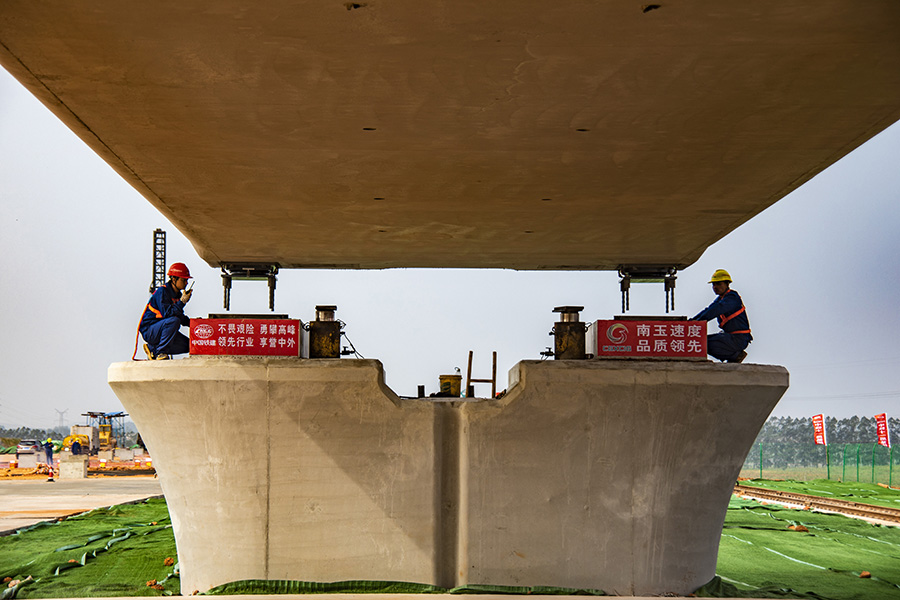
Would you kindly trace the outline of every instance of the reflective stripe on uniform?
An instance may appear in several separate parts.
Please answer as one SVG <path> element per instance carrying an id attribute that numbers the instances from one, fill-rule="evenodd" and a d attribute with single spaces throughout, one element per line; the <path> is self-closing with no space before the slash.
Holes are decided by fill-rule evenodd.
<path id="1" fill-rule="evenodd" d="M 731 315 L 725 316 L 720 315 L 718 318 L 719 326 L 723 328 L 725 323 L 734 318 L 742 313 L 746 310 L 743 304 L 740 309 Z"/>
<path id="2" fill-rule="evenodd" d="M 718 320 L 719 327 L 724 330 L 724 326 L 727 322 L 741 314 L 745 312 L 746 308 L 742 304 L 741 308 L 733 314 L 726 316 L 719 315 Z M 742 330 L 727 332 L 725 333 L 736 334 L 750 334 L 751 330 Z"/>

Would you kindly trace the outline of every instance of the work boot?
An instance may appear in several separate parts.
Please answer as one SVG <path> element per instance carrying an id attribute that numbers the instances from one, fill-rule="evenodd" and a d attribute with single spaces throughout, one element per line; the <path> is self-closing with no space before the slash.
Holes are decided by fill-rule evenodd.
<path id="1" fill-rule="evenodd" d="M 745 360 L 748 355 L 747 355 L 746 351 L 741 351 L 741 353 L 734 359 L 730 362 L 741 363 Z"/>
<path id="2" fill-rule="evenodd" d="M 143 344 L 143 348 L 149 360 L 169 360 L 171 357 L 167 354 L 154 354 L 150 351 L 149 347 L 146 343 Z"/>

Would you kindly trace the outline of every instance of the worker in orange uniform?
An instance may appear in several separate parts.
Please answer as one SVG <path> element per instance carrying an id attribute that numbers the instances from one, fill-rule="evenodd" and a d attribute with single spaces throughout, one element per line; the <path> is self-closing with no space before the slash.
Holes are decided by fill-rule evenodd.
<path id="1" fill-rule="evenodd" d="M 695 316 L 693 320 L 709 321 L 716 317 L 720 328 L 724 331 L 707 336 L 707 348 L 708 354 L 724 362 L 741 363 L 747 356 L 746 349 L 752 339 L 747 313 L 739 294 L 730 288 L 732 281 L 730 274 L 725 269 L 717 269 L 709 282 L 717 297 L 708 307 Z"/>
<path id="2" fill-rule="evenodd" d="M 191 300 L 192 289 L 187 289 L 188 281 L 192 278 L 185 263 L 173 263 L 166 273 L 170 278 L 166 285 L 155 290 L 144 310 L 138 330 L 146 343 L 142 347 L 150 360 L 165 360 L 176 354 L 183 354 L 189 352 L 189 338 L 179 331 L 181 326 L 190 326 L 190 320 L 184 313 L 184 307 Z"/>

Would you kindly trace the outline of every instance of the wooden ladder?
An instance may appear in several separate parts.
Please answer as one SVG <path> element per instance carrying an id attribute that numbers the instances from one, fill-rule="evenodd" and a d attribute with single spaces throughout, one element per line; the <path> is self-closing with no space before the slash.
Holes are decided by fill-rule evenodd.
<path id="1" fill-rule="evenodd" d="M 490 379 L 473 379 L 472 376 L 473 351 L 469 350 L 466 382 L 466 396 L 470 398 L 470 390 L 472 390 L 471 383 L 491 383 L 491 397 L 492 399 L 496 397 L 496 380 L 497 358 L 497 351 L 492 352 L 493 357 L 492 362 L 492 373 Z M 471 396 L 474 397 L 474 392 Z"/>

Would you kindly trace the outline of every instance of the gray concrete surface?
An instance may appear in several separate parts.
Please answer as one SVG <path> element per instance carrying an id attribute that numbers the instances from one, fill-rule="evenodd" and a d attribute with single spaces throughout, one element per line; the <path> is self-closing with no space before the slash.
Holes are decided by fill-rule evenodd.
<path id="1" fill-rule="evenodd" d="M 219 0 L 213 12 L 205 0 L 130 3 L 113 0 L 92 0 L 89 11 L 79 2 L 0 1 L 0 63 L 177 227 L 208 263 L 253 261 L 308 268 L 460 267 L 534 269 L 614 269 L 621 264 L 688 265 L 707 247 L 900 118 L 900 2 L 893 0 L 757 0 L 750 2 L 673 2 L 645 11 L 642 3 L 526 0 L 497 5 L 483 0 L 358 2 L 319 2 Z"/>
<path id="2" fill-rule="evenodd" d="M 465 458 L 460 537 L 468 541 L 458 562 L 461 582 L 599 588 L 613 594 L 688 594 L 714 577 L 720 536 L 731 491 L 746 455 L 769 414 L 788 387 L 788 373 L 781 367 L 673 361 L 522 361 L 512 368 L 510 393 L 499 402 L 465 403 L 460 408 L 465 427 L 460 446 Z"/>
<path id="3" fill-rule="evenodd" d="M 109 383 L 138 426 L 153 456 L 168 503 L 178 547 L 183 594 L 246 578 L 330 581 L 361 579 L 416 581 L 450 587 L 466 584 L 539 585 L 598 588 L 624 595 L 688 593 L 713 577 L 720 534 L 731 489 L 750 444 L 789 383 L 783 367 L 663 361 L 522 361 L 511 371 L 511 390 L 502 400 L 458 401 L 399 400 L 384 384 L 381 364 L 375 360 L 189 358 L 179 361 L 114 363 L 109 370 Z"/>
<path id="4" fill-rule="evenodd" d="M 88 476 L 89 457 L 85 455 L 72 455 L 69 451 L 60 453 L 57 472 L 59 480 L 76 479 L 86 479 Z"/>
<path id="5" fill-rule="evenodd" d="M 126 503 L 161 495 L 162 491 L 158 479 L 145 476 L 122 476 L 49 482 L 43 479 L 22 481 L 0 480 L 0 532 L 7 532 L 39 522 L 79 513 L 96 508 Z"/>
<path id="6" fill-rule="evenodd" d="M 434 413 L 428 403 L 399 400 L 384 384 L 381 363 L 370 360 L 321 360 L 190 357 L 155 369 L 133 363 L 114 363 L 108 372 L 111 386 L 140 429 L 160 478 L 172 518 L 185 594 L 239 579 L 294 579 L 312 581 L 360 579 L 434 582 L 435 576 L 436 495 Z"/>

